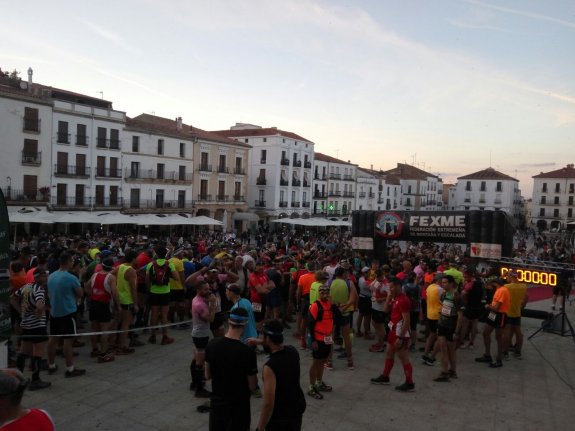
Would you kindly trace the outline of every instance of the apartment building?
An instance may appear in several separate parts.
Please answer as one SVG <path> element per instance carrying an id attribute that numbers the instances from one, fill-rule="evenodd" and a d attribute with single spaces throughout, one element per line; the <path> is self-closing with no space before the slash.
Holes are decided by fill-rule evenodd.
<path id="1" fill-rule="evenodd" d="M 338 216 L 344 216 L 349 215 L 356 205 L 356 178 L 358 166 L 354 164 L 320 153 L 316 152 L 314 156 L 314 178 L 316 172 L 321 174 L 321 179 L 317 180 L 314 179 L 314 200 L 313 206 L 314 210 L 313 215 Z M 316 199 L 315 196 L 319 193 L 324 193 L 323 185 L 327 191 L 327 198 L 320 197 Z M 327 175 L 327 182 L 325 179 Z"/>
<path id="2" fill-rule="evenodd" d="M 459 177 L 456 185 L 455 194 L 455 210 L 501 210 L 513 215 L 520 211 L 520 191 L 518 185 L 520 181 L 510 176 L 502 173 L 490 167 L 483 170 Z"/>
<path id="3" fill-rule="evenodd" d="M 558 230 L 566 228 L 567 224 L 575 221 L 574 213 L 575 203 L 575 171 L 574 164 L 568 164 L 560 169 L 543 173 L 533 176 L 534 181 L 532 198 L 531 213 L 531 224 L 541 230 Z"/>
<path id="4" fill-rule="evenodd" d="M 181 212 L 212 217 L 224 222 L 224 230 L 236 229 L 243 230 L 243 217 L 234 214 L 247 212 L 246 192 L 247 184 L 248 145 L 184 124 L 181 117 L 172 120 L 147 114 L 142 114 L 132 119 L 128 119 L 125 131 L 126 142 L 124 153 L 124 179 L 126 190 L 130 197 L 127 212 Z"/>
<path id="5" fill-rule="evenodd" d="M 250 209 L 262 219 L 268 220 L 280 217 L 289 217 L 293 218 L 306 217 L 310 215 L 312 198 L 312 165 L 314 161 L 314 143 L 292 132 L 281 130 L 275 127 L 265 128 L 255 125 L 238 123 L 229 130 L 214 131 L 213 133 L 251 147 L 250 154 L 250 162 L 248 170 L 248 201 Z"/>
<path id="6" fill-rule="evenodd" d="M 357 190 L 354 210 L 377 210 L 377 193 L 379 186 L 380 180 L 372 170 L 357 168 L 356 189 Z"/>
<path id="7" fill-rule="evenodd" d="M 406 164 L 398 163 L 396 167 L 384 172 L 384 174 L 393 176 L 400 180 L 400 198 L 398 208 L 399 210 L 414 211 L 432 211 L 441 210 L 443 205 L 443 198 L 442 200 L 443 188 L 442 179 L 435 175 L 424 171 L 414 166 Z"/>
<path id="8" fill-rule="evenodd" d="M 32 70 L 28 69 L 29 81 L 9 82 L 3 80 L 0 84 L 0 109 L 7 114 L 1 116 L 0 127 L 2 138 L 7 144 L 1 146 L 8 156 L 2 158 L 1 167 L 6 174 L 5 191 L 11 190 L 8 194 L 8 204 L 46 204 L 51 210 L 88 210 L 103 209 L 120 210 L 122 206 L 120 166 L 121 162 L 121 132 L 125 123 L 125 113 L 112 109 L 112 102 L 60 89 L 32 83 Z M 16 160 L 18 152 L 22 157 Z"/>

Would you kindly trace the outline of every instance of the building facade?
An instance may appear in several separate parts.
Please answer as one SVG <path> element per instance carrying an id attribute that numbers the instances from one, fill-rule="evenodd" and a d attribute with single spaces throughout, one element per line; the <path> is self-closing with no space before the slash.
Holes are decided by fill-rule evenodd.
<path id="1" fill-rule="evenodd" d="M 396 168 L 383 172 L 387 175 L 391 175 L 399 179 L 400 185 L 400 199 L 398 209 L 408 211 L 434 211 L 441 210 L 443 206 L 443 184 L 441 178 L 411 165 L 398 163 Z"/>
<path id="2" fill-rule="evenodd" d="M 531 213 L 531 224 L 541 230 L 551 230 L 555 231 L 566 228 L 568 223 L 575 221 L 574 213 L 575 203 L 575 171 L 574 164 L 568 164 L 563 168 L 533 176 L 534 181 L 532 198 Z"/>
<path id="3" fill-rule="evenodd" d="M 280 130 L 274 127 L 268 128 L 242 123 L 238 123 L 229 129 L 211 132 L 224 137 L 233 139 L 242 144 L 250 146 L 250 163 L 248 169 L 248 202 L 250 209 L 263 219 L 267 220 L 279 217 L 289 217 L 293 218 L 306 217 L 310 215 L 312 198 L 312 167 L 314 160 L 314 143 L 294 133 Z"/>
<path id="4" fill-rule="evenodd" d="M 317 190 L 322 190 L 325 184 L 327 191 L 327 198 L 313 199 L 314 215 L 335 216 L 347 216 L 355 209 L 356 203 L 356 179 L 358 166 L 354 164 L 320 153 L 315 152 L 314 178 L 317 165 L 317 172 L 321 174 L 321 180 L 318 180 L 318 186 Z M 324 178 L 324 172 L 327 176 L 327 182 Z M 314 183 L 314 197 L 316 188 Z"/>

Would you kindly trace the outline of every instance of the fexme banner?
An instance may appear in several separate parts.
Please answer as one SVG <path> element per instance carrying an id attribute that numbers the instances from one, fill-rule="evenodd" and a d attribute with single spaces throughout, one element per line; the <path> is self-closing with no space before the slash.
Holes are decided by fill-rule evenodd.
<path id="1" fill-rule="evenodd" d="M 376 222 L 375 231 L 377 235 L 383 238 L 391 240 L 419 241 L 428 242 L 447 242 L 464 243 L 468 242 L 469 234 L 469 221 L 468 212 L 400 212 L 386 211 L 376 215 Z"/>

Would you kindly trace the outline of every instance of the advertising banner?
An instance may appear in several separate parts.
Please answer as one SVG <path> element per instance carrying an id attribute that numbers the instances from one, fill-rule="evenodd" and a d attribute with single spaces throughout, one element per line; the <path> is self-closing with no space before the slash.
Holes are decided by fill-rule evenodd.
<path id="1" fill-rule="evenodd" d="M 5 200 L 2 192 L 0 189 L 0 341 L 9 337 L 11 328 L 10 321 L 9 287 L 8 278 L 8 268 L 10 260 L 10 240 L 9 236 L 10 230 L 8 214 Z"/>
<path id="2" fill-rule="evenodd" d="M 468 212 L 458 212 L 454 211 L 448 212 L 402 212 L 386 211 L 379 213 L 376 217 L 376 222 L 375 231 L 377 235 L 385 239 L 425 242 L 433 242 L 464 243 L 468 242 L 469 234 L 469 221 Z"/>
<path id="3" fill-rule="evenodd" d="M 478 243 L 472 242 L 470 245 L 470 257 L 475 258 L 479 258 L 500 259 L 502 256 L 502 248 L 501 244 L 482 243 Z"/>

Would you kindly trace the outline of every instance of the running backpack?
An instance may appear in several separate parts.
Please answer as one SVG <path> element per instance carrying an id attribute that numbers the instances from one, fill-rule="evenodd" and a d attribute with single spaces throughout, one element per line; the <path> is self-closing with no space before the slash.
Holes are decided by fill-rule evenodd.
<path id="1" fill-rule="evenodd" d="M 150 276 L 151 284 L 159 286 L 163 286 L 169 284 L 170 274 L 169 261 L 166 260 L 163 266 L 157 265 L 157 261 L 153 261 L 152 265 L 150 269 Z"/>

